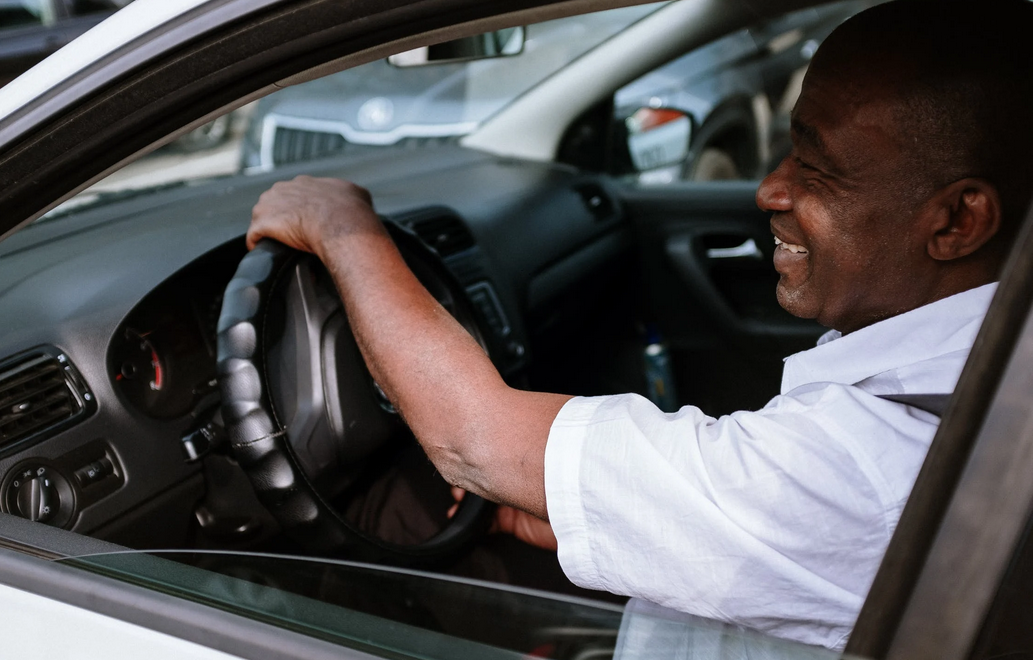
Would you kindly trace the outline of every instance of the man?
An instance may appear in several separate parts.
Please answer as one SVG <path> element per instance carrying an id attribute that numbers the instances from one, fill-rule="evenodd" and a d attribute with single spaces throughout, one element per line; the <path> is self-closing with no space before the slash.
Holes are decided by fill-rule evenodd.
<path id="1" fill-rule="evenodd" d="M 836 648 L 845 642 L 938 423 L 936 416 L 878 397 L 883 394 L 951 392 L 994 291 L 994 283 L 1031 195 L 1033 130 L 1024 116 L 1033 97 L 1025 38 L 1033 32 L 1033 7 L 1023 0 L 933 3 L 903 0 L 864 12 L 840 27 L 816 53 L 792 117 L 793 152 L 760 185 L 756 202 L 772 214 L 779 301 L 788 311 L 832 328 L 816 348 L 787 358 L 782 390 L 764 409 L 715 419 L 690 406 L 668 415 L 634 395 L 589 399 L 514 390 L 505 384 L 478 345 L 428 294 L 407 268 L 372 210 L 368 192 L 344 182 L 303 178 L 275 185 L 255 206 L 248 245 L 268 236 L 319 256 L 334 276 L 367 363 L 446 480 L 505 505 L 502 524 L 547 546 L 554 530 L 563 569 L 576 584 L 643 598 L 684 611 L 759 628 L 777 635 Z"/>

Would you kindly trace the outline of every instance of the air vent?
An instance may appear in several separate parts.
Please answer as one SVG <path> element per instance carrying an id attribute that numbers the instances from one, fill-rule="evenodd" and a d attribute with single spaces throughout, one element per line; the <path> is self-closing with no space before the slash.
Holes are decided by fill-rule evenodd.
<path id="1" fill-rule="evenodd" d="M 93 398 L 83 385 L 78 375 L 65 356 L 57 351 L 39 350 L 14 358 L 0 368 L 0 449 L 7 449 L 28 439 L 41 437 L 47 433 L 64 427 L 93 410 Z"/>
<path id="2" fill-rule="evenodd" d="M 451 215 L 442 215 L 414 220 L 404 223 L 411 229 L 426 243 L 434 248 L 443 258 L 471 248 L 475 245 L 475 240 L 469 230 L 458 217 Z"/>

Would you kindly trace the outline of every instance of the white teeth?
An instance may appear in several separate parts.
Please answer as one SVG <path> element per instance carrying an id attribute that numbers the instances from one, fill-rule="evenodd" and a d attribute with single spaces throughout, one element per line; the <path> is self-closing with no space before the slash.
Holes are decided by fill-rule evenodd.
<path id="1" fill-rule="evenodd" d="M 807 253 L 807 250 L 801 245 L 785 243 L 777 237 L 775 237 L 774 240 L 776 246 L 780 249 L 789 251 L 793 253 Z"/>

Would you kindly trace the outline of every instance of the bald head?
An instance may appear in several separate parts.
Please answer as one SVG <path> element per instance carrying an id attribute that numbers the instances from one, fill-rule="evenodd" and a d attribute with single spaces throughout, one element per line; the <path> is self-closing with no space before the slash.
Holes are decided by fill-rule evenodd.
<path id="1" fill-rule="evenodd" d="M 1033 2 L 1024 0 L 897 0 L 862 12 L 842 25 L 822 45 L 811 64 L 814 76 L 854 82 L 860 97 L 880 93 L 892 100 L 899 138 L 906 157 L 900 179 L 917 198 L 959 179 L 973 176 L 987 180 L 1000 192 L 1002 206 L 1002 227 L 997 243 L 1010 242 L 1033 197 L 1033 69 Z"/>

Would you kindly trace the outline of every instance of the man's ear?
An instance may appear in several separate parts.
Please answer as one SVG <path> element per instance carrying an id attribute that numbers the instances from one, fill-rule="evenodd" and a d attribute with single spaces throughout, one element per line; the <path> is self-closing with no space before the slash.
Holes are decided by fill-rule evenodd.
<path id="1" fill-rule="evenodd" d="M 935 193 L 927 208 L 933 215 L 932 228 L 933 232 L 927 243 L 928 254 L 934 259 L 944 261 L 958 259 L 972 254 L 984 245 L 998 232 L 1001 222 L 1001 204 L 999 195 L 995 187 L 984 179 L 974 178 L 965 178 L 952 183 Z"/>

